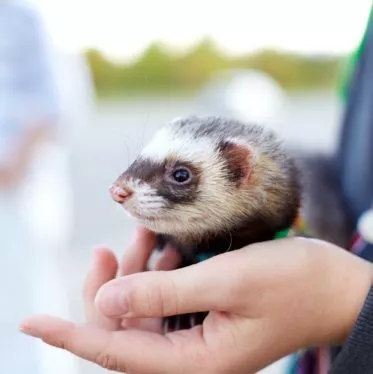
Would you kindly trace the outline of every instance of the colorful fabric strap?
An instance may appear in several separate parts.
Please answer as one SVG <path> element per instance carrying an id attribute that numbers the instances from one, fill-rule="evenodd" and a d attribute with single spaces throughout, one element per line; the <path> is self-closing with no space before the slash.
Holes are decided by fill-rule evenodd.
<path id="1" fill-rule="evenodd" d="M 274 236 L 274 240 L 285 238 L 289 236 L 291 232 L 292 228 L 291 227 L 277 232 Z M 202 252 L 198 254 L 197 253 L 196 258 L 197 262 L 200 262 L 208 259 L 214 256 L 215 256 L 215 254 L 211 252 Z M 297 222 L 299 219 L 300 218 L 297 218 Z"/>

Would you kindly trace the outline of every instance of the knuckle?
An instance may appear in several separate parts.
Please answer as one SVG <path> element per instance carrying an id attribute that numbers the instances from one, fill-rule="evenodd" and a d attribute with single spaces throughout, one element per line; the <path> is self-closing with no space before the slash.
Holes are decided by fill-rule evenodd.
<path id="1" fill-rule="evenodd" d="M 156 304 L 154 304 L 158 306 L 158 309 L 162 316 L 166 316 L 170 315 L 179 314 L 179 309 L 178 294 L 177 289 L 171 278 L 165 277 L 159 282 L 155 288 L 155 294 L 152 296 L 156 298 Z M 167 273 L 162 273 L 165 275 Z"/>
<path id="2" fill-rule="evenodd" d="M 152 305 L 157 306 L 158 311 L 161 315 L 165 315 L 166 312 L 167 314 L 167 306 L 169 306 L 167 302 L 167 297 L 166 293 L 162 284 L 157 284 L 152 293 L 148 293 L 149 301 L 153 300 L 154 304 Z"/>
<path id="3" fill-rule="evenodd" d="M 75 329 L 73 328 L 69 330 L 69 331 L 62 335 L 53 334 L 49 334 L 43 337 L 43 341 L 57 348 L 65 350 L 72 352 L 74 349 L 74 339 Z"/>
<path id="4" fill-rule="evenodd" d="M 112 355 L 113 339 L 114 338 L 110 338 L 105 344 L 104 346 L 96 356 L 94 362 L 103 368 L 110 371 L 121 371 L 121 372 L 125 371 L 123 367 L 122 368 L 119 360 L 113 353 Z"/>
<path id="5" fill-rule="evenodd" d="M 118 359 L 104 351 L 97 355 L 95 362 L 100 366 L 105 369 L 111 371 L 119 371 L 120 369 Z"/>
<path id="6" fill-rule="evenodd" d="M 43 339 L 47 344 L 50 344 L 57 348 L 64 350 L 69 350 L 70 347 L 68 343 L 62 338 L 57 338 L 48 336 Z"/>

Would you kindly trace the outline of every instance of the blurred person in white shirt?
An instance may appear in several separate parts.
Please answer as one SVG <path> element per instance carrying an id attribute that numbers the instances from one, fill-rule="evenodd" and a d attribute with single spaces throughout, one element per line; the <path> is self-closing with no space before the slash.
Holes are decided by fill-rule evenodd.
<path id="1" fill-rule="evenodd" d="M 48 299 L 52 303 L 60 298 L 56 308 L 64 303 L 62 295 L 54 289 L 55 299 L 51 299 L 53 285 L 57 284 L 55 270 L 45 254 L 48 247 L 67 239 L 70 225 L 71 212 L 70 189 L 65 152 L 58 142 L 61 119 L 61 94 L 56 75 L 56 62 L 48 36 L 38 12 L 29 2 L 18 0 L 0 0 L 0 228 L 0 247 L 1 253 L 0 270 L 2 285 L 3 302 L 8 308 L 3 310 L 0 325 L 0 373 L 24 373 L 37 374 L 50 372 L 51 366 L 45 365 L 45 349 L 19 335 L 16 328 L 18 320 L 36 308 L 40 308 L 40 301 Z M 49 294 L 42 294 L 34 292 L 40 282 L 51 285 Z M 51 199 L 53 188 L 59 195 Z M 62 365 L 61 370 L 66 372 L 67 367 Z M 56 363 L 54 373 L 58 372 Z"/>

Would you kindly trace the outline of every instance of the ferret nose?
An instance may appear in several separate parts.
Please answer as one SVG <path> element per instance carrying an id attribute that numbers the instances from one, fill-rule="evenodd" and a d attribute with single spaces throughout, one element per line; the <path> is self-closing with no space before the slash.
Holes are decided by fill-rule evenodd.
<path id="1" fill-rule="evenodd" d="M 110 193 L 114 201 L 116 201 L 118 203 L 122 204 L 127 200 L 128 200 L 133 193 L 133 191 L 129 188 L 125 186 L 121 186 L 117 184 L 113 184 L 110 188 Z"/>

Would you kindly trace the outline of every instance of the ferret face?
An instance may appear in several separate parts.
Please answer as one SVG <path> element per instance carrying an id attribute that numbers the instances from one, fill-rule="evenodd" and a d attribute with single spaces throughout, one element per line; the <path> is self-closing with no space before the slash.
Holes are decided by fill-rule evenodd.
<path id="1" fill-rule="evenodd" d="M 273 174 L 277 173 L 269 157 L 260 154 L 256 148 L 238 138 L 222 136 L 221 132 L 206 131 L 201 133 L 196 132 L 202 126 L 184 126 L 182 122 L 176 122 L 160 130 L 132 164 L 116 180 L 110 190 L 113 199 L 124 207 L 126 212 L 144 226 L 158 233 L 172 235 L 182 241 L 189 238 L 196 239 L 215 232 L 228 231 L 239 222 L 251 215 L 259 214 L 271 196 L 266 193 L 265 186 L 267 182 L 265 170 L 260 165 L 266 161 L 269 169 L 274 169 Z"/>

